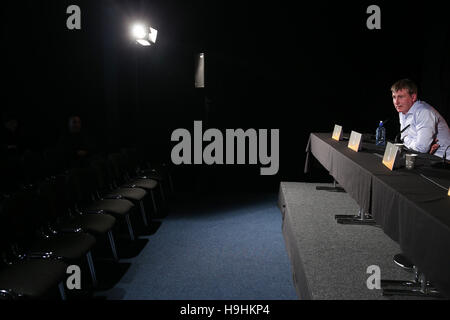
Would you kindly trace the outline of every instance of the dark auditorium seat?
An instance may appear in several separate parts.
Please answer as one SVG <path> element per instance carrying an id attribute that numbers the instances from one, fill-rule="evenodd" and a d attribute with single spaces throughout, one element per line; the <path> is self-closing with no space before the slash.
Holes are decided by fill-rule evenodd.
<path id="1" fill-rule="evenodd" d="M 110 199 L 120 199 L 124 198 L 131 201 L 135 204 L 139 205 L 144 224 L 147 228 L 148 224 L 147 215 L 145 211 L 144 204 L 143 200 L 148 192 L 141 188 L 114 188 L 113 186 L 114 182 L 109 170 L 108 169 L 108 164 L 106 160 L 99 157 L 91 161 L 91 167 L 94 168 L 97 186 L 97 193 L 99 198 Z"/>
<path id="2" fill-rule="evenodd" d="M 112 215 L 101 213 L 83 213 L 76 209 L 76 198 L 72 192 L 74 187 L 69 185 L 68 176 L 64 175 L 59 175 L 54 178 L 51 190 L 55 208 L 55 220 L 52 227 L 59 230 L 74 230 L 79 228 L 97 237 L 99 237 L 107 235 L 112 252 L 114 260 L 118 262 L 118 257 L 113 234 L 113 227 L 115 226 L 116 220 Z"/>
<path id="3" fill-rule="evenodd" d="M 41 193 L 39 194 L 33 190 L 26 190 L 14 194 L 4 201 L 1 214 L 2 220 L 8 228 L 9 235 L 8 240 L 14 249 L 14 254 L 17 256 L 39 255 L 43 253 L 50 253 L 55 256 L 61 258 L 68 263 L 78 263 L 82 258 L 86 257 L 91 274 L 94 286 L 97 285 L 95 270 L 91 254 L 91 250 L 96 242 L 95 237 L 80 230 L 74 230 L 63 232 L 59 232 L 53 229 L 49 228 L 51 207 L 50 199 L 45 196 L 49 193 L 44 189 L 47 187 L 45 183 L 41 187 Z"/>
<path id="4" fill-rule="evenodd" d="M 114 178 L 114 186 L 122 188 L 141 188 L 150 191 L 151 196 L 153 205 L 154 212 L 156 213 L 157 209 L 154 191 L 158 184 L 156 180 L 144 178 L 131 178 L 128 171 L 129 167 L 126 158 L 123 154 L 119 153 L 113 153 L 108 156 L 108 159 L 110 162 L 111 173 Z"/>
<path id="5" fill-rule="evenodd" d="M 58 286 L 62 299 L 65 299 L 64 281 L 66 274 L 67 264 L 56 256 L 47 253 L 43 253 L 34 255 L 14 255 L 11 243 L 15 238 L 14 231 L 8 223 L 3 214 L 7 198 L 3 198 L 1 202 L 0 225 L 0 299 L 37 298 L 43 298 L 50 293 L 50 290 Z"/>
<path id="6" fill-rule="evenodd" d="M 50 289 L 58 285 L 63 299 L 65 299 L 65 293 L 63 281 L 66 275 L 67 266 L 64 262 L 55 260 L 31 259 L 23 259 L 13 263 L 0 266 L 0 299 L 35 298 L 41 298 L 48 293 Z"/>
<path id="7" fill-rule="evenodd" d="M 143 157 L 136 148 L 123 148 L 121 151 L 127 164 L 127 169 L 131 178 L 140 178 L 156 180 L 160 187 L 161 196 L 164 203 L 166 200 L 166 198 L 164 189 L 165 181 L 169 180 L 170 189 L 173 193 L 173 185 L 171 175 L 169 170 L 165 163 L 157 166 L 153 165 L 148 161 L 145 161 Z"/>
<path id="8" fill-rule="evenodd" d="M 93 168 L 76 168 L 70 170 L 68 176 L 68 183 L 70 187 L 70 195 L 74 197 L 75 201 L 75 210 L 79 212 L 83 212 L 88 214 L 93 213 L 101 214 L 105 213 L 110 214 L 117 219 L 123 218 L 126 222 L 131 240 L 135 239 L 133 228 L 131 224 L 130 214 L 135 206 L 132 202 L 125 199 L 98 199 L 95 175 Z"/>

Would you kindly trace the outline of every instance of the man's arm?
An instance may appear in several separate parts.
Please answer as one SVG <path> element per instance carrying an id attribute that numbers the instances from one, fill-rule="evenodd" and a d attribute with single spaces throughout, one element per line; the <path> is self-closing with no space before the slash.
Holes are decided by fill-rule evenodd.
<path id="1" fill-rule="evenodd" d="M 440 141 L 436 138 L 435 138 L 429 152 L 430 154 L 434 154 L 436 151 L 440 146 L 437 142 Z"/>
<path id="2" fill-rule="evenodd" d="M 437 149 L 434 145 L 436 135 L 437 131 L 436 127 L 437 125 L 437 118 L 431 110 L 423 109 L 418 112 L 415 116 L 415 121 L 414 125 L 416 130 L 417 135 L 414 139 L 409 136 L 405 137 L 405 145 L 410 148 L 419 152 L 424 153 L 433 152 Z M 431 149 L 433 144 L 434 150 Z"/>

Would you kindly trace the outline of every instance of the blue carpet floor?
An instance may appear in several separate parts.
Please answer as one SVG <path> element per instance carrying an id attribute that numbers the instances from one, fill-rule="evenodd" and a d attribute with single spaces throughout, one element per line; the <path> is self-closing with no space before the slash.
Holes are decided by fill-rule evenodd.
<path id="1" fill-rule="evenodd" d="M 281 215 L 276 205 L 277 201 L 277 194 L 243 195 L 222 195 L 213 196 L 209 195 L 191 197 L 185 196 L 178 199 L 167 216 L 161 220 L 161 224 L 157 232 L 149 236 L 140 236 L 148 241 L 143 249 L 136 257 L 120 260 L 131 265 L 120 280 L 110 290 L 97 292 L 96 296 L 102 296 L 108 299 L 205 300 L 214 299 L 239 300 L 243 299 L 254 300 L 294 300 L 298 299 L 293 286 L 291 268 L 281 229 Z"/>

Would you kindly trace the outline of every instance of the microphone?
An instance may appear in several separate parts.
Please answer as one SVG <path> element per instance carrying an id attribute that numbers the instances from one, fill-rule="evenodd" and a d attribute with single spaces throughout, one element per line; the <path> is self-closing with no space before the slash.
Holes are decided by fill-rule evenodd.
<path id="1" fill-rule="evenodd" d="M 447 146 L 445 150 L 443 155 L 442 162 L 441 161 L 434 163 L 435 164 L 431 166 L 437 168 L 445 169 L 449 168 L 449 163 L 448 165 L 446 158 L 448 148 L 449 150 L 450 145 L 448 146 Z"/>
<path id="2" fill-rule="evenodd" d="M 403 132 L 411 125 L 409 124 L 404 128 L 396 135 L 395 139 L 395 143 L 399 143 L 400 141 L 400 137 Z"/>
<path id="3" fill-rule="evenodd" d="M 449 149 L 450 145 L 448 146 L 447 146 L 444 152 L 443 157 L 443 164 L 445 165 L 446 164 L 447 150 Z"/>

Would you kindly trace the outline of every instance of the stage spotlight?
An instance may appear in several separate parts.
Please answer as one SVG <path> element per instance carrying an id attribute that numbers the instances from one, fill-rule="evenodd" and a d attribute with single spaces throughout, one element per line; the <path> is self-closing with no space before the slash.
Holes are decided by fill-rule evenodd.
<path id="1" fill-rule="evenodd" d="M 158 31 L 155 29 L 151 27 L 148 29 L 150 29 L 149 38 L 150 42 L 155 43 L 156 43 L 156 40 Z"/>
<path id="2" fill-rule="evenodd" d="M 146 35 L 145 26 L 140 24 L 135 24 L 132 29 L 132 33 L 135 38 L 140 39 L 145 38 Z"/>
<path id="3" fill-rule="evenodd" d="M 149 46 L 153 43 L 156 43 L 157 34 L 157 30 L 151 27 L 146 27 L 145 25 L 139 24 L 135 24 L 132 28 L 132 34 L 136 41 L 138 43 L 144 46 Z"/>

